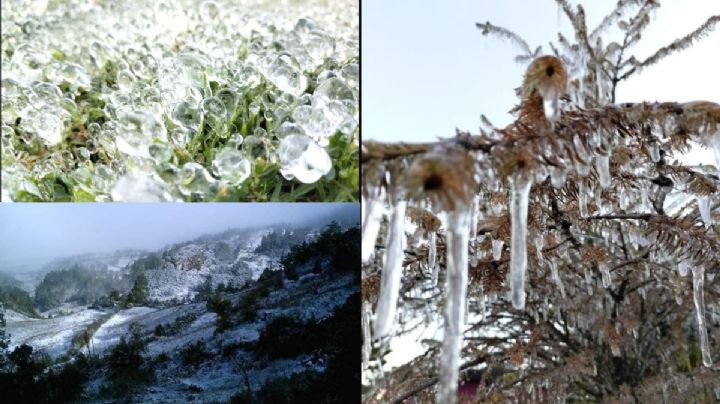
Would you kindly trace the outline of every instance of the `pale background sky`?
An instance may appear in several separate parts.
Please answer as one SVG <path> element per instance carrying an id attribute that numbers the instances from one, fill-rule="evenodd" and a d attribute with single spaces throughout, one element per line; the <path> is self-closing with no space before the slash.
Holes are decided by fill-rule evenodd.
<path id="1" fill-rule="evenodd" d="M 520 52 L 511 44 L 494 36 L 483 36 L 474 23 L 487 21 L 512 30 L 522 36 L 533 50 L 541 44 L 545 53 L 552 53 L 547 41 L 556 39 L 559 30 L 568 38 L 574 38 L 571 24 L 553 0 L 485 0 L 441 1 L 417 0 L 362 0 L 362 139 L 420 142 L 454 135 L 456 127 L 477 133 L 482 112 L 497 126 L 504 126 L 513 120 L 507 112 L 518 102 L 513 89 L 519 86 L 525 66 L 514 62 L 513 58 Z M 716 29 L 692 48 L 670 56 L 620 85 L 617 94 L 617 102 L 708 100 L 720 103 L 720 29 Z M 657 49 L 692 31 L 712 15 L 720 15 L 720 0 L 664 0 L 639 45 L 631 50 L 640 61 Z M 606 14 L 615 8 L 616 0 L 582 1 L 590 30 L 594 29 Z"/>
<path id="2" fill-rule="evenodd" d="M 183 204 L 179 203 L 149 204 L 98 203 L 76 204 L 57 203 L 53 204 L 25 203 L 21 204 L 0 204 L 0 270 L 17 268 L 22 264 L 42 263 L 50 257 L 74 255 L 83 253 L 106 252 L 129 248 L 155 250 L 168 244 L 188 240 L 202 235 L 223 231 L 230 228 L 240 228 L 282 223 L 297 223 L 325 217 L 341 210 L 349 215 L 356 214 L 359 220 L 359 204 L 339 203 L 208 203 Z"/>

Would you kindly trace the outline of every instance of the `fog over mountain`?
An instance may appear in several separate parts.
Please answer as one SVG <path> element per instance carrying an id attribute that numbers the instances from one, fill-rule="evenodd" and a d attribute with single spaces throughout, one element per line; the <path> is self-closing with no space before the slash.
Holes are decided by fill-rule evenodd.
<path id="1" fill-rule="evenodd" d="M 109 252 L 123 249 L 156 250 L 166 245 L 233 228 L 247 228 L 267 226 L 283 223 L 301 225 L 329 218 L 359 223 L 359 210 L 356 204 L 299 203 L 291 204 L 253 203 L 239 204 L 206 203 L 202 204 L 19 204 L 5 206 L 0 212 L 0 272 L 19 273 L 37 270 L 53 258 L 89 253 Z"/>

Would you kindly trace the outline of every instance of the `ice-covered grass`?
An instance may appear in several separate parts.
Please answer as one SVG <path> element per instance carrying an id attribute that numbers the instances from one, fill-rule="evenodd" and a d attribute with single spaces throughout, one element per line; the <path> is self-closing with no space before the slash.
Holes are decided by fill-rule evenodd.
<path id="1" fill-rule="evenodd" d="M 104 311 L 86 309 L 70 315 L 47 319 L 33 319 L 8 310 L 7 323 L 7 331 L 10 335 L 11 341 L 11 348 L 24 344 L 32 345 L 34 349 L 43 349 L 49 354 L 54 357 L 64 354 L 71 348 L 73 337 L 84 330 L 92 322 L 106 314 Z"/>
<path id="2" fill-rule="evenodd" d="M 2 82 L 2 200 L 24 201 L 354 201 L 358 199 L 359 44 L 358 3 L 345 0 L 333 3 L 317 0 L 295 2 L 162 0 L 139 0 L 128 2 L 74 0 L 32 2 L 40 7 L 28 7 L 25 0 L 3 1 Z"/>

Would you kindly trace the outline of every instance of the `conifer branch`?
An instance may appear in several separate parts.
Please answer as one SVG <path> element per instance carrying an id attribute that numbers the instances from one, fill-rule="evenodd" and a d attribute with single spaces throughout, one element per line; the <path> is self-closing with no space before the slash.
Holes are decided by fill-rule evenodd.
<path id="1" fill-rule="evenodd" d="M 687 49 L 695 42 L 701 39 L 709 34 L 720 20 L 720 15 L 710 16 L 708 20 L 695 30 L 683 37 L 674 41 L 670 44 L 659 49 L 652 55 L 641 62 L 635 63 L 633 67 L 628 70 L 621 75 L 618 80 L 621 81 L 626 79 L 635 73 L 646 67 L 650 66 L 656 63 L 660 60 L 676 52 Z"/>

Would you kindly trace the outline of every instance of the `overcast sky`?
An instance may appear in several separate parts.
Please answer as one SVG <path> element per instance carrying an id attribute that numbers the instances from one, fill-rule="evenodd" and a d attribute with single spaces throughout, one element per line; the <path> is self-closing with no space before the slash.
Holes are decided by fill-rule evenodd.
<path id="1" fill-rule="evenodd" d="M 418 0 L 362 0 L 362 138 L 386 141 L 431 141 L 438 137 L 454 136 L 456 127 L 477 133 L 482 112 L 497 126 L 504 126 L 513 120 L 507 112 L 518 102 L 513 89 L 519 86 L 525 67 L 512 60 L 520 52 L 511 44 L 494 36 L 483 36 L 474 23 L 487 21 L 510 29 L 521 35 L 533 49 L 542 44 L 544 53 L 551 53 L 548 41 L 557 39 L 557 32 L 562 31 L 568 38 L 574 38 L 570 23 L 553 0 L 472 0 L 440 1 Z M 708 100 L 720 103 L 720 30 L 716 29 L 692 48 L 670 56 L 618 87 L 618 102 Z M 657 49 L 694 30 L 711 16 L 720 14 L 720 0 L 665 0 L 633 53 L 641 60 L 650 55 Z M 591 30 L 615 7 L 615 0 L 582 1 Z"/>
<path id="2" fill-rule="evenodd" d="M 38 264 L 51 257 L 133 248 L 151 250 L 157 249 L 167 244 L 191 239 L 204 234 L 218 232 L 231 228 L 251 227 L 279 223 L 294 223 L 325 217 L 337 209 L 356 209 L 359 219 L 359 204 L 299 203 L 287 203 L 283 204 L 263 203 L 127 204 L 116 203 L 106 204 L 93 203 L 85 204 L 41 204 L 37 203 L 11 204 L 0 204 L 0 270 L 14 268 L 21 264 Z"/>

